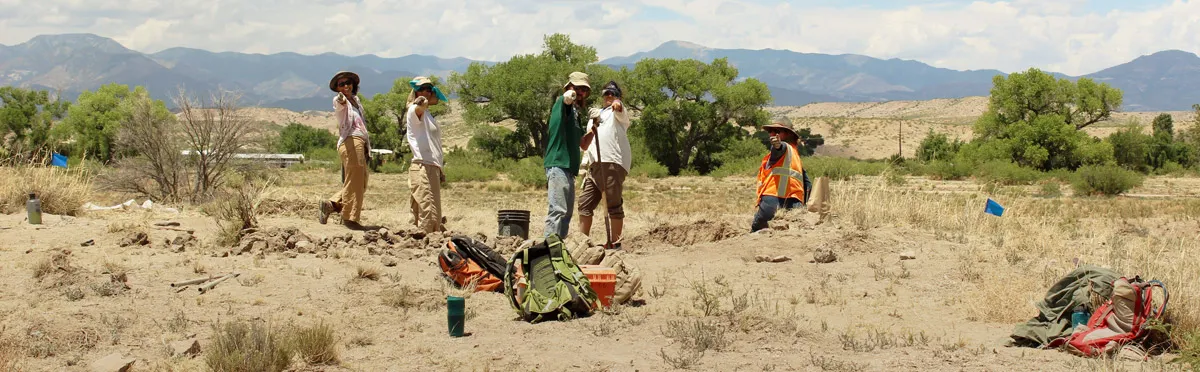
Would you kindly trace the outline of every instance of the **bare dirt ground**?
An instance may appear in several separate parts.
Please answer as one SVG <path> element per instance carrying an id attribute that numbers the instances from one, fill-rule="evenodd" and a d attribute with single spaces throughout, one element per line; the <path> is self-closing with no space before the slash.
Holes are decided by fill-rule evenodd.
<path id="1" fill-rule="evenodd" d="M 833 183 L 833 217 L 818 225 L 814 214 L 794 213 L 781 216 L 770 233 L 746 234 L 753 209 L 751 178 L 678 177 L 659 180 L 630 179 L 626 189 L 629 262 L 645 274 L 638 304 L 574 321 L 531 324 L 517 321 L 502 294 L 474 293 L 467 300 L 469 337 L 447 337 L 445 295 L 459 293 L 440 278 L 435 256 L 438 237 L 369 243 L 361 232 L 350 233 L 350 243 L 332 241 L 349 233 L 333 219 L 327 226 L 315 223 L 316 201 L 336 191 L 339 179 L 333 172 L 281 172 L 279 184 L 262 196 L 262 228 L 294 228 L 325 245 L 306 253 L 289 248 L 241 251 L 211 244 L 219 228 L 198 207 L 178 206 L 179 212 L 144 210 L 89 212 L 78 217 L 46 216 L 44 226 L 25 225 L 23 214 L 0 215 L 1 345 L 27 371 L 76 371 L 113 352 L 137 359 L 135 371 L 205 371 L 204 356 L 171 358 L 167 344 L 196 335 L 204 351 L 211 346 L 214 324 L 242 320 L 304 325 L 325 321 L 335 327 L 341 364 L 331 366 L 293 365 L 303 371 L 513 370 L 660 371 L 679 367 L 717 371 L 815 371 L 1178 370 L 1168 356 L 1142 361 L 1088 360 L 1057 351 L 1004 347 L 1013 325 L 1034 315 L 1033 304 L 1052 282 L 1081 263 L 1104 264 L 1126 274 L 1164 280 L 1172 291 L 1170 311 L 1175 321 L 1194 328 L 1200 320 L 1194 269 L 1200 261 L 1200 201 L 1194 198 L 1200 179 L 1155 178 L 1133 193 L 1161 195 L 1157 198 L 1038 198 L 1019 188 L 1003 188 L 992 196 L 1010 208 L 1002 218 L 983 215 L 984 187 L 967 182 L 914 182 L 892 187 L 876 177 Z M 487 235 L 495 243 L 497 209 L 532 210 L 531 236 L 541 236 L 545 191 L 486 192 L 494 182 L 454 184 L 443 191 L 449 227 L 456 232 Z M 406 177 L 372 174 L 363 222 L 401 233 L 409 229 Z M 202 295 L 193 287 L 177 293 L 170 282 L 229 271 L 242 275 Z M 174 220 L 198 239 L 180 247 L 164 242 L 182 234 L 153 225 Z M 149 245 L 120 247 L 121 240 L 139 231 L 148 232 Z M 836 262 L 809 263 L 816 249 L 834 250 Z M 757 254 L 790 256 L 790 262 L 755 263 Z M 97 205 L 115 204 L 124 198 L 97 193 Z M 128 289 L 116 288 L 111 274 L 124 272 Z M 378 270 L 377 278 L 360 278 L 359 269 Z M 574 233 L 569 244 L 582 244 L 585 238 Z M 917 259 L 899 259 L 908 250 Z"/>

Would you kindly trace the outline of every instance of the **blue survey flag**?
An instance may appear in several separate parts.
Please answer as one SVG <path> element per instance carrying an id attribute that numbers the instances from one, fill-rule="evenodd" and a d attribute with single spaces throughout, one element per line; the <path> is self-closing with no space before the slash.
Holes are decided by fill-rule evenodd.
<path id="1" fill-rule="evenodd" d="M 52 158 L 51 165 L 66 168 L 68 160 L 67 156 L 56 153 L 52 153 Z"/>
<path id="2" fill-rule="evenodd" d="M 985 213 L 991 214 L 999 217 L 1003 215 L 1005 209 L 998 203 L 990 198 L 988 198 L 986 204 L 985 209 Z"/>

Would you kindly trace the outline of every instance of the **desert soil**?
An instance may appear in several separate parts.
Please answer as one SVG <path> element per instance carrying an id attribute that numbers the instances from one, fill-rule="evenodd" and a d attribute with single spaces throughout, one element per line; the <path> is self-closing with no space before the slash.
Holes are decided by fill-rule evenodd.
<path id="1" fill-rule="evenodd" d="M 116 352 L 136 359 L 135 370 L 182 371 L 205 370 L 203 358 L 170 358 L 166 344 L 196 335 L 203 350 L 211 345 L 214 324 L 239 320 L 261 321 L 276 325 L 328 323 L 336 328 L 341 364 L 333 367 L 295 365 L 302 370 L 400 371 L 417 370 L 661 371 L 690 361 L 692 369 L 720 371 L 940 371 L 1176 369 L 1160 356 L 1145 362 L 1092 361 L 1057 351 L 1005 347 L 1014 323 L 1034 315 L 1033 303 L 1058 276 L 1071 270 L 1074 259 L 1102 264 L 1127 248 L 1162 235 L 1190 239 L 1200 234 L 1200 206 L 1181 194 L 1194 194 L 1200 180 L 1155 178 L 1136 193 L 1163 195 L 1167 199 L 1038 199 L 1014 187 L 997 196 L 1011 207 L 1005 219 L 982 216 L 982 187 L 967 182 L 887 186 L 874 177 L 834 183 L 833 216 L 822 224 L 814 214 L 794 212 L 780 217 L 771 233 L 747 234 L 753 209 L 751 178 L 680 177 L 660 180 L 630 179 L 626 193 L 628 261 L 645 275 L 637 303 L 580 320 L 531 324 L 517 321 L 503 295 L 476 292 L 468 297 L 467 338 L 447 337 L 445 295 L 461 293 L 442 280 L 435 258 L 441 237 L 408 238 L 407 180 L 402 176 L 372 175 L 364 215 L 365 224 L 387 227 L 395 242 L 364 242 L 363 232 L 348 232 L 333 219 L 327 226 L 315 222 L 316 201 L 337 190 L 336 173 L 284 171 L 278 186 L 266 194 L 259 220 L 263 231 L 292 228 L 323 244 L 307 253 L 271 245 L 241 253 L 240 247 L 213 246 L 218 224 L 198 208 L 90 212 L 77 217 L 46 215 L 44 226 L 25 225 L 23 214 L 0 215 L 0 310 L 3 314 L 3 337 L 26 346 L 20 362 L 30 371 L 83 371 L 90 362 Z M 545 191 L 489 192 L 487 184 L 464 183 L 443 190 L 449 229 L 495 241 L 497 209 L 532 210 L 531 236 L 541 237 Z M 242 274 L 201 295 L 194 286 L 178 293 L 168 282 L 231 272 Z M 1100 211 L 1025 225 L 1035 210 L 1056 208 Z M 196 241 L 169 245 L 181 232 L 155 228 L 162 221 L 178 222 L 181 229 L 193 229 Z M 54 273 L 35 279 L 37 266 L 70 250 Z M 119 242 L 138 231 L 148 232 L 149 244 L 120 247 Z M 128 290 L 113 290 L 110 272 L 126 272 Z M 703 337 L 713 346 L 700 355 L 682 347 Z M 834 250 L 836 262 L 809 262 L 818 249 Z M 755 255 L 788 256 L 792 260 L 775 264 L 755 262 Z M 380 271 L 378 280 L 356 278 L 361 267 Z M 1189 283 L 1176 306 L 1195 305 Z M 1133 211 L 1131 218 L 1115 218 L 1111 208 Z M 119 196 L 99 196 L 98 204 L 123 202 Z M 585 244 L 586 238 L 573 232 L 569 244 Z M 916 259 L 900 260 L 902 252 L 914 252 Z"/>

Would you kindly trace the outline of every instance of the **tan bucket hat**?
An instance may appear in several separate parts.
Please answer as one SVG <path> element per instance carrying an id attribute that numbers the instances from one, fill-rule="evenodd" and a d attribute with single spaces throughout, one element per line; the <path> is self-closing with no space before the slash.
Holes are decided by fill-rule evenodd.
<path id="1" fill-rule="evenodd" d="M 329 83 L 329 87 L 331 91 L 338 92 L 336 84 L 339 80 L 343 78 L 349 78 L 353 82 L 354 86 L 358 86 L 360 84 L 360 80 L 359 76 L 355 73 L 348 71 L 341 71 L 336 74 L 332 78 Z"/>
<path id="2" fill-rule="evenodd" d="M 585 73 L 576 71 L 578 72 L 573 72 L 569 75 L 567 84 L 564 84 L 564 88 L 569 85 L 579 86 L 583 86 L 591 89 L 589 82 L 589 76 Z"/>
<path id="3" fill-rule="evenodd" d="M 770 128 L 780 129 L 785 130 L 792 133 L 795 138 L 800 139 L 800 137 L 794 128 L 794 126 L 792 123 L 782 122 L 776 122 L 771 124 L 762 126 L 763 130 Z"/>

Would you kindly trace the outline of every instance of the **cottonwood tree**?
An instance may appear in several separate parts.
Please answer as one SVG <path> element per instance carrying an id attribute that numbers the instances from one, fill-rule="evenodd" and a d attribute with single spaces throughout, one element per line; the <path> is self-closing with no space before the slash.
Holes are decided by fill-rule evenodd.
<path id="1" fill-rule="evenodd" d="M 69 135 L 74 141 L 75 154 L 84 154 L 104 163 L 110 162 L 114 156 L 113 150 L 118 135 L 120 124 L 125 118 L 127 112 L 121 109 L 122 102 L 133 93 L 127 85 L 111 83 L 102 86 L 94 91 L 86 91 L 82 93 L 68 111 L 66 117 L 61 124 L 65 131 L 69 131 Z"/>
<path id="2" fill-rule="evenodd" d="M 194 170 L 191 195 L 193 203 L 208 198 L 228 174 L 233 156 L 246 148 L 249 137 L 255 130 L 252 119 L 239 109 L 240 94 L 229 91 L 212 92 L 207 100 L 202 101 L 181 88 L 174 98 L 175 105 L 179 108 L 178 121 L 184 147 L 189 150 Z"/>
<path id="3" fill-rule="evenodd" d="M 3 145 L 0 149 L 0 158 L 15 163 L 23 163 L 44 157 L 53 122 L 62 118 L 70 106 L 70 102 L 52 99 L 48 91 L 38 91 L 6 86 L 0 88 L 0 141 Z"/>
<path id="4" fill-rule="evenodd" d="M 517 125 L 515 131 L 484 129 L 486 136 L 479 138 L 493 154 L 517 158 L 544 155 L 551 106 L 562 92 L 569 74 L 574 71 L 588 72 L 593 93 L 588 102 L 596 102 L 603 84 L 616 78 L 615 72 L 607 66 L 595 65 L 598 60 L 595 48 L 571 42 L 569 36 L 562 34 L 544 36 L 543 50 L 539 53 L 514 56 L 510 60 L 490 66 L 482 63 L 472 63 L 464 73 L 451 75 L 450 82 L 465 110 L 465 117 L 469 122 L 498 123 L 511 120 Z"/>
<path id="5" fill-rule="evenodd" d="M 1111 158 L 1112 151 L 1080 130 L 1110 117 L 1122 104 L 1122 92 L 1104 83 L 1097 83 L 1090 79 L 1082 78 L 1075 82 L 1062 78 L 1058 78 L 1037 69 L 1030 69 L 1024 72 L 994 77 L 988 109 L 975 125 L 975 141 L 963 149 L 984 155 L 985 160 L 1009 160 L 1021 165 L 1044 170 L 1063 168 L 1074 169 L 1081 165 L 1101 163 Z"/>
<path id="6" fill-rule="evenodd" d="M 769 122 L 769 114 L 762 108 L 771 101 L 771 94 L 765 84 L 753 78 L 738 82 L 738 71 L 722 57 L 709 64 L 695 60 L 647 59 L 639 61 L 632 71 L 624 71 L 626 84 L 626 101 L 630 108 L 641 111 L 641 117 L 630 130 L 640 132 L 645 144 L 656 160 L 668 168 L 670 174 L 676 175 L 686 168 L 705 174 L 720 165 L 716 157 L 732 140 L 747 137 L 746 132 L 739 127 L 760 128 Z"/>

